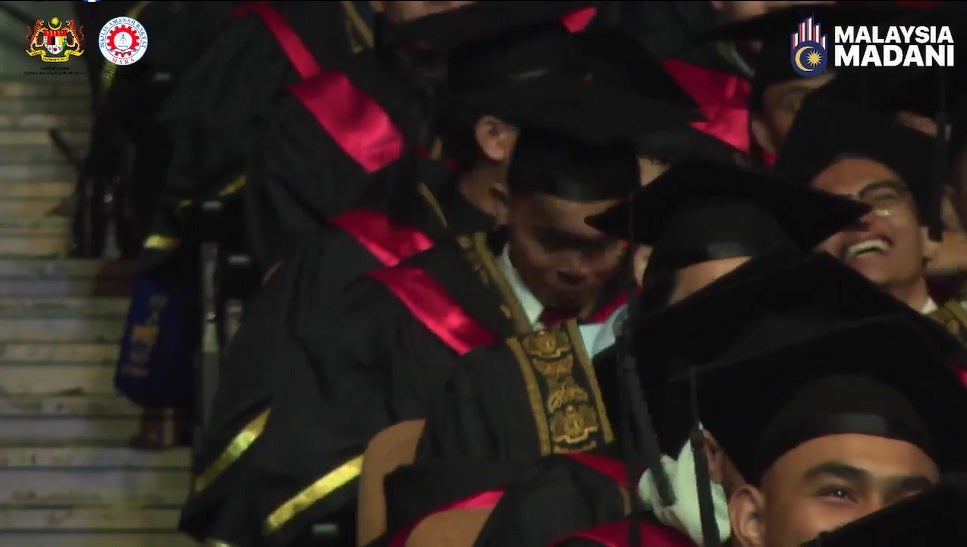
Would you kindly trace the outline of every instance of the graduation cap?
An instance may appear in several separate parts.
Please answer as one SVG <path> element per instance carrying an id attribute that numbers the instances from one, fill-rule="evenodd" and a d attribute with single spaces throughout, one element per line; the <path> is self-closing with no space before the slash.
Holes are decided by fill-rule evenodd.
<path id="1" fill-rule="evenodd" d="M 509 166 L 507 176 L 508 187 L 513 191 L 531 191 L 548 194 L 571 201 L 586 202 L 608 199 L 622 199 L 640 185 L 636 152 L 630 141 L 601 144 L 590 144 L 570 135 L 536 130 L 524 129 L 519 136 Z"/>
<path id="2" fill-rule="evenodd" d="M 926 491 L 858 519 L 833 531 L 821 533 L 816 539 L 806 543 L 802 547 L 853 547 L 864 545 L 883 547 L 936 547 L 946 545 L 967 545 L 967 521 L 963 518 L 967 509 L 967 475 L 958 472 L 945 475 L 938 484 Z"/>
<path id="3" fill-rule="evenodd" d="M 888 115 L 906 111 L 932 119 L 945 112 L 954 119 L 967 108 L 967 77 L 962 70 L 942 67 L 898 67 L 881 70 L 844 72 L 814 93 L 817 100 L 821 100 L 851 104 Z M 943 90 L 937 89 L 942 84 Z"/>
<path id="4" fill-rule="evenodd" d="M 869 211 L 869 206 L 846 198 L 791 184 L 758 170 L 701 158 L 690 158 L 675 165 L 646 186 L 636 191 L 631 199 L 587 220 L 588 224 L 617 237 L 628 237 L 629 218 L 633 210 L 634 222 L 632 240 L 655 247 L 649 259 L 648 270 L 675 271 L 693 264 L 719 259 L 754 256 L 779 252 L 810 250 Z"/>
<path id="5" fill-rule="evenodd" d="M 739 359 L 812 338 L 834 326 L 878 316 L 902 317 L 927 339 L 948 365 L 967 368 L 967 349 L 940 324 L 924 316 L 874 285 L 864 277 L 826 253 L 809 253 L 756 267 L 751 262 L 675 305 L 641 317 L 636 332 L 636 351 L 645 366 L 642 373 L 649 392 L 665 385 L 668 377 L 680 376 L 690 368 L 703 365 L 725 355 Z M 680 387 L 651 394 L 659 427 L 662 451 L 675 454 L 681 447 L 692 423 L 688 418 L 687 397 Z"/>
<path id="6" fill-rule="evenodd" d="M 447 96 L 443 104 L 445 117 L 466 122 L 468 118 L 489 114 L 519 126 L 577 135 L 588 142 L 604 142 L 686 125 L 701 118 L 690 98 L 650 55 L 630 37 L 603 31 L 582 35 L 572 35 L 558 22 L 551 21 L 518 29 L 487 40 L 472 43 L 454 52 L 450 59 Z M 625 49 L 626 39 L 631 40 L 634 50 Z"/>
<path id="7" fill-rule="evenodd" d="M 656 132 L 634 139 L 639 154 L 655 159 L 667 164 L 672 165 L 690 158 L 703 158 L 723 162 L 750 165 L 752 163 L 741 150 L 718 138 L 692 126 L 684 126 Z"/>
<path id="8" fill-rule="evenodd" d="M 810 249 L 827 237 L 864 214 L 869 209 L 850 200 L 841 198 L 791 185 L 766 174 L 727 163 L 692 157 L 675 165 L 651 183 L 635 193 L 630 200 L 588 220 L 589 224 L 607 233 L 654 246 L 644 278 L 648 279 L 656 272 L 671 272 L 696 263 L 722 258 L 795 253 L 801 248 Z M 648 367 L 648 360 L 629 351 L 622 368 L 631 404 L 638 404 L 635 421 L 640 424 L 643 451 L 655 476 L 660 496 L 666 505 L 673 500 L 668 479 L 662 472 L 651 419 L 646 410 L 642 410 L 653 397 L 642 394 L 639 370 L 628 371 L 636 362 Z M 705 545 L 717 545 L 718 535 L 712 511 L 710 491 L 706 488 L 699 491 Z M 708 469 L 704 467 L 705 458 L 696 458 L 698 478 L 704 483 L 708 483 Z M 693 450 L 701 450 L 701 438 L 698 431 L 693 431 Z M 637 332 L 637 321 L 632 321 L 633 329 Z"/>
<path id="9" fill-rule="evenodd" d="M 503 86 L 551 75 L 581 79 L 588 73 L 588 67 L 583 58 L 578 44 L 572 35 L 559 21 L 553 19 L 520 27 L 482 39 L 469 42 L 451 51 L 447 63 L 447 91 L 457 97 L 477 94 Z"/>
<path id="10" fill-rule="evenodd" d="M 776 460 L 805 442 L 833 434 L 861 434 L 905 441 L 922 449 L 943 469 L 962 469 L 967 463 L 967 438 L 951 427 L 951 417 L 967 415 L 967 392 L 954 371 L 942 362 L 935 346 L 907 316 L 884 316 L 835 325 L 805 340 L 752 353 L 762 340 L 750 340 L 735 353 L 728 352 L 718 361 L 694 368 L 674 381 L 690 384 L 696 396 L 698 417 L 746 479 L 755 485 Z"/>
<path id="11" fill-rule="evenodd" d="M 935 228 L 940 221 L 940 209 L 936 189 L 943 181 L 934 175 L 938 139 L 897 123 L 879 114 L 850 105 L 823 100 L 822 97 L 810 96 L 804 102 L 778 154 L 774 168 L 777 174 L 802 185 L 809 185 L 819 173 L 843 157 L 855 156 L 866 157 L 889 167 L 902 178 L 917 204 L 925 224 Z"/>
<path id="12" fill-rule="evenodd" d="M 575 34 L 574 38 L 581 50 L 582 54 L 588 58 L 589 67 L 594 81 L 622 88 L 666 103 L 675 107 L 690 110 L 698 109 L 699 105 L 664 68 L 658 60 L 629 32 L 620 28 L 600 27 Z"/>
<path id="13" fill-rule="evenodd" d="M 825 5 L 794 5 L 745 20 L 721 26 L 700 36 L 698 40 L 756 40 L 762 42 L 762 47 L 752 61 L 754 74 L 750 99 L 752 109 L 761 106 L 762 97 L 767 87 L 775 84 L 803 78 L 793 68 L 791 56 L 791 37 L 797 30 L 801 22 L 811 16 L 823 34 L 830 34 L 835 26 L 874 25 L 896 18 L 911 11 L 888 3 L 878 2 L 850 2 Z"/>
<path id="14" fill-rule="evenodd" d="M 520 28 L 563 17 L 570 13 L 586 7 L 593 6 L 596 2 L 582 2 L 570 1 L 552 2 L 487 0 L 452 10 L 429 15 L 394 27 L 393 34 L 396 39 L 410 43 L 418 43 L 438 51 L 448 51 L 466 44 Z"/>

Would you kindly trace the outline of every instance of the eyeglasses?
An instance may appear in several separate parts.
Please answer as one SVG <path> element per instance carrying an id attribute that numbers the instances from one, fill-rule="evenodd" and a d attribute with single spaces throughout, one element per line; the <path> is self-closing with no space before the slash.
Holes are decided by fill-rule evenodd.
<path id="1" fill-rule="evenodd" d="M 870 205 L 877 216 L 885 217 L 894 214 L 906 201 L 909 194 L 909 190 L 903 183 L 895 181 L 884 181 L 882 182 L 874 183 L 867 186 L 857 194 L 851 194 L 849 197 Z"/>

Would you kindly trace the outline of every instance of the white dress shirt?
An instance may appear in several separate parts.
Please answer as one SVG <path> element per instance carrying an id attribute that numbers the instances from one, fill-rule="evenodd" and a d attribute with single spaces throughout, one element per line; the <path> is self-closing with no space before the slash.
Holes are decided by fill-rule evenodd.
<path id="1" fill-rule="evenodd" d="M 501 254 L 497 257 L 496 264 L 508 282 L 511 290 L 519 302 L 528 321 L 535 331 L 545 327 L 538 319 L 545 308 L 537 298 L 526 285 L 513 265 L 509 256 L 509 246 L 505 245 Z M 614 312 L 603 322 L 579 325 L 579 329 L 585 347 L 592 358 L 615 343 L 614 329 L 615 322 L 625 308 L 624 304 Z"/>

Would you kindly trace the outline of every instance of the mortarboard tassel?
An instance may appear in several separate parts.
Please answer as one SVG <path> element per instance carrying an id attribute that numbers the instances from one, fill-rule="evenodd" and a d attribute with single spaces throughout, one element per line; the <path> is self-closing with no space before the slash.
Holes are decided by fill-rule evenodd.
<path id="1" fill-rule="evenodd" d="M 632 259 L 629 264 L 632 280 L 627 301 L 628 311 L 628 318 L 622 327 L 621 339 L 622 347 L 619 356 L 619 385 L 625 387 L 621 392 L 624 432 L 629 437 L 621 444 L 626 451 L 625 457 L 632 516 L 629 520 L 629 544 L 633 547 L 641 547 L 640 527 L 636 525 L 635 515 L 640 515 L 643 509 L 640 497 L 637 493 L 637 484 L 640 472 L 639 453 L 644 457 L 645 466 L 652 471 L 660 501 L 665 507 L 675 503 L 675 498 L 671 483 L 662 464 L 660 451 L 632 350 L 633 328 L 637 314 L 634 264 Z M 634 215 L 634 207 L 628 207 L 628 227 L 629 241 L 634 241 L 635 228 Z"/>
<path id="2" fill-rule="evenodd" d="M 721 543 L 717 524 L 714 513 L 714 508 L 711 490 L 711 483 L 707 460 L 704 449 L 704 437 L 700 425 L 697 397 L 696 367 L 692 365 L 689 369 L 690 379 L 690 403 L 693 421 L 694 425 L 690 436 L 690 441 L 695 464 L 697 494 L 699 503 L 700 517 L 704 547 L 719 547 Z"/>

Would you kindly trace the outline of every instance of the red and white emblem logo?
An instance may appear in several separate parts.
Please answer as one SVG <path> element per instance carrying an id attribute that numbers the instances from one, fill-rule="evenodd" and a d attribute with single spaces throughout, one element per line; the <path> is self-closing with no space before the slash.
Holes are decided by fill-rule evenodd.
<path id="1" fill-rule="evenodd" d="M 130 65 L 141 59 L 147 50 L 148 42 L 147 32 L 137 20 L 129 17 L 117 17 L 107 22 L 100 31 L 98 43 L 102 55 L 110 62 L 117 65 Z"/>

